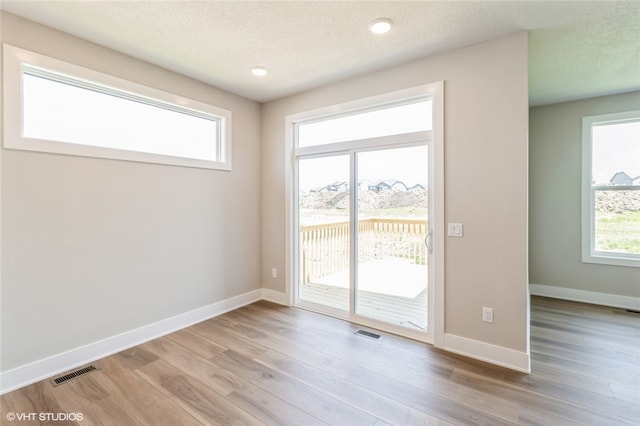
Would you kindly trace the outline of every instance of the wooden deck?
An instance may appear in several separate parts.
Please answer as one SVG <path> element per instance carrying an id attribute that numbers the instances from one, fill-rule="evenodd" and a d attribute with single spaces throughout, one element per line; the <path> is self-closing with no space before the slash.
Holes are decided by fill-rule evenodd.
<path id="1" fill-rule="evenodd" d="M 425 289 L 414 298 L 409 298 L 384 294 L 376 292 L 364 291 L 358 291 L 359 300 L 357 314 L 394 324 L 400 325 L 418 330 L 424 330 L 427 326 L 427 290 Z M 349 311 L 349 297 L 347 288 L 313 283 L 309 283 L 300 287 L 300 299 L 343 310 Z"/>
<path id="2" fill-rule="evenodd" d="M 428 225 L 425 220 L 402 218 L 381 218 L 377 217 L 358 220 L 358 291 L 356 297 L 357 314 L 391 324 L 404 326 L 416 330 L 426 330 L 427 324 L 427 253 L 424 241 Z M 350 222 L 343 221 L 302 226 L 300 230 L 300 300 L 314 303 L 349 312 L 349 282 Z"/>

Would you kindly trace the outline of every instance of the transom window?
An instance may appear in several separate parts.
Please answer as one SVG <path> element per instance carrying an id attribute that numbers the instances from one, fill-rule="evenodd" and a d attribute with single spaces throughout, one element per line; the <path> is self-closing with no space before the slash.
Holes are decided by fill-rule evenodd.
<path id="1" fill-rule="evenodd" d="M 432 130 L 432 103 L 430 99 L 416 99 L 400 102 L 394 105 L 383 105 L 363 111 L 352 112 L 336 116 L 322 117 L 316 121 L 312 120 L 298 125 L 298 147 L 307 147 L 333 143 L 365 139 L 370 138 Z"/>
<path id="2" fill-rule="evenodd" d="M 6 120 L 4 144 L 7 148 L 196 167 L 230 170 L 230 130 L 231 113 L 225 110 L 80 67 L 10 46 L 4 44 L 5 59 L 5 86 L 10 117 Z"/>
<path id="3" fill-rule="evenodd" d="M 582 257 L 584 262 L 640 267 L 640 110 L 625 113 L 611 114 L 587 117 L 583 118 L 583 195 L 582 199 L 583 217 L 583 244 Z"/>

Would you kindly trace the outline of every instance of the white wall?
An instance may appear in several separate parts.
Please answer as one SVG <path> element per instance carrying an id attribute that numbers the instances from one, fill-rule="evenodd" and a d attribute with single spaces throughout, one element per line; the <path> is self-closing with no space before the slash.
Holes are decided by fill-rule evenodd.
<path id="1" fill-rule="evenodd" d="M 597 303 L 619 305 L 640 308 L 640 268 L 581 263 L 581 199 L 582 117 L 587 116 L 628 111 L 640 108 L 640 91 L 531 108 L 530 116 L 530 281 L 534 286 L 532 292 L 565 298 L 581 300 Z"/>
<path id="2" fill-rule="evenodd" d="M 491 358 L 493 353 L 516 354 L 519 367 L 528 363 L 527 220 L 528 111 L 527 34 L 515 35 L 428 58 L 327 86 L 316 90 L 268 103 L 263 107 L 262 204 L 263 259 L 261 274 L 264 287 L 278 292 L 285 292 L 285 278 L 271 279 L 271 267 L 285 269 L 285 187 L 286 183 L 285 162 L 291 157 L 285 148 L 285 116 L 441 80 L 445 80 L 445 221 L 464 223 L 465 238 L 446 240 L 445 279 L 445 329 L 451 349 L 484 359 Z M 491 325 L 481 322 L 482 306 L 494 307 L 496 321 Z"/>
<path id="3" fill-rule="evenodd" d="M 10 44 L 230 110 L 233 115 L 233 171 L 229 172 L 1 149 L 1 266 L 1 368 L 3 372 L 116 335 L 258 289 L 260 285 L 260 105 L 133 58 L 3 12 L 2 17 L 2 42 Z"/>

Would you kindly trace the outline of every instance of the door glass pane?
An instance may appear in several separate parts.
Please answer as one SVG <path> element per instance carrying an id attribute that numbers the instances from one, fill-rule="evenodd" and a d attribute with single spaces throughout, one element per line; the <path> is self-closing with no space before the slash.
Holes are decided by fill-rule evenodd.
<path id="1" fill-rule="evenodd" d="M 306 147 L 353 140 L 423 131 L 432 129 L 432 99 L 424 99 L 417 102 L 352 114 L 310 123 L 301 123 L 298 127 L 298 147 Z"/>
<path id="2" fill-rule="evenodd" d="M 298 215 L 299 223 L 299 299 L 347 311 L 349 310 L 349 293 L 350 279 L 349 268 L 350 208 L 349 189 L 350 163 L 348 154 L 338 156 L 308 159 L 300 159 L 298 163 L 299 189 L 298 199 L 299 203 Z"/>
<path id="3" fill-rule="evenodd" d="M 358 186 L 357 209 L 358 224 L 356 290 L 356 314 L 418 330 L 427 331 L 427 250 L 424 242 L 427 232 L 427 146 L 419 146 L 357 153 Z"/>

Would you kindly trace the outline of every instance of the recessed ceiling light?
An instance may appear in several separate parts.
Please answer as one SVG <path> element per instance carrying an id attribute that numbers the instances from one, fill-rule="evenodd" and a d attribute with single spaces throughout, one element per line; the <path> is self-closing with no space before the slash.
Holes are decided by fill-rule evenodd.
<path id="1" fill-rule="evenodd" d="M 259 66 L 255 66 L 250 68 L 251 72 L 254 76 L 262 77 L 267 75 L 269 71 L 267 68 Z"/>
<path id="2" fill-rule="evenodd" d="M 391 28 L 392 24 L 392 20 L 388 18 L 379 18 L 369 23 L 369 29 L 372 33 L 377 34 L 383 34 L 388 32 Z"/>

